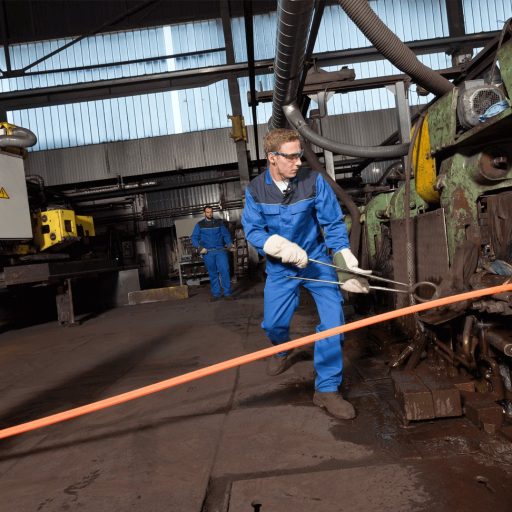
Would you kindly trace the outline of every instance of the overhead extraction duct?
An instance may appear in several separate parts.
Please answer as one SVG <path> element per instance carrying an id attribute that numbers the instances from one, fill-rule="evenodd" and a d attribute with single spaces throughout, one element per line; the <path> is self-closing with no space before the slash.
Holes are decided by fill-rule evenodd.
<path id="1" fill-rule="evenodd" d="M 26 148 L 35 145 L 37 141 L 37 137 L 31 130 L 6 123 L 0 123 L 0 132 L 4 130 L 5 134 L 0 134 L 0 148 L 12 147 L 21 148 Z"/>
<path id="2" fill-rule="evenodd" d="M 300 76 L 302 71 L 309 29 L 312 18 L 314 0 L 279 0 L 277 8 L 278 15 L 277 26 L 276 54 L 274 64 L 274 71 L 275 79 L 273 97 L 272 115 L 269 125 L 269 129 L 282 128 L 286 126 L 286 119 L 282 109 L 284 105 L 297 100 L 297 94 Z"/>
<path id="3" fill-rule="evenodd" d="M 409 144 L 404 144 L 385 146 L 359 146 L 340 143 L 329 139 L 320 135 L 310 128 L 301 113 L 300 109 L 295 102 L 282 107 L 288 121 L 301 135 L 312 143 L 320 147 L 341 155 L 356 157 L 371 158 L 394 158 L 407 155 Z"/>
<path id="4" fill-rule="evenodd" d="M 403 72 L 409 75 L 415 82 L 428 91 L 436 95 L 443 95 L 448 92 L 454 87 L 452 83 L 435 71 L 422 64 L 411 50 L 383 23 L 370 6 L 367 0 L 337 0 L 340 5 L 350 18 L 382 55 Z"/>
<path id="5" fill-rule="evenodd" d="M 300 78 L 302 73 L 309 29 L 312 19 L 314 4 L 314 0 L 278 0 L 278 10 L 276 56 L 274 64 L 275 80 L 273 98 L 272 115 L 269 125 L 269 129 L 285 127 L 287 121 L 308 140 L 318 146 L 329 150 L 335 153 L 349 156 L 383 158 L 394 158 L 408 154 L 408 144 L 379 147 L 371 147 L 355 146 L 334 142 L 319 135 L 308 126 L 296 104 Z"/>
<path id="6" fill-rule="evenodd" d="M 296 102 L 306 49 L 309 28 L 311 23 L 314 4 L 314 0 L 278 0 L 277 40 L 276 45 L 276 56 L 274 64 L 275 80 L 273 98 L 272 115 L 269 125 L 269 130 L 285 127 L 286 119 L 283 109 L 284 105 Z M 332 189 L 341 203 L 345 206 L 352 216 L 352 226 L 350 237 L 352 249 L 357 256 L 360 240 L 360 214 L 357 206 L 352 199 L 327 173 L 308 144 L 304 145 L 306 158 L 311 168 L 321 172 L 328 181 Z"/>

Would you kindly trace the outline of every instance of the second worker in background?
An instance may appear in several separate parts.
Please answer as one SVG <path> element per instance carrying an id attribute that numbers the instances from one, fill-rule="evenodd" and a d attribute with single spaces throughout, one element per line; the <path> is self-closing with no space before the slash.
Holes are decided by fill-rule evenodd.
<path id="1" fill-rule="evenodd" d="M 213 210 L 211 206 L 204 206 L 204 212 L 205 218 L 196 224 L 192 233 L 191 238 L 192 244 L 199 250 L 209 274 L 212 298 L 212 302 L 222 298 L 222 289 L 226 300 L 232 300 L 228 251 L 232 245 L 232 240 L 229 232 L 225 225 L 224 220 L 213 218 Z"/>

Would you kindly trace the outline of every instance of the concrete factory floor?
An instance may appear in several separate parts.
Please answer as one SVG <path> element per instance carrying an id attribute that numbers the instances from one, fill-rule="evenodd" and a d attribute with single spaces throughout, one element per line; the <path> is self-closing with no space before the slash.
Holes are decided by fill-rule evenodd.
<path id="1" fill-rule="evenodd" d="M 417 511 L 512 510 L 512 444 L 498 436 L 488 436 L 463 418 L 413 424 L 405 429 L 398 418 L 390 380 L 383 362 L 368 353 L 368 347 L 376 347 L 373 332 L 354 333 L 346 341 L 345 391 L 360 413 L 355 421 L 337 422 L 312 404 L 312 364 L 308 351 L 297 354 L 297 364 L 285 374 L 272 378 L 265 375 L 265 362 L 256 363 L 50 427 L 0 441 L 0 508 L 1 512 L 49 511 L 254 512 Z M 191 298 L 182 302 L 154 303 L 108 311 L 73 328 L 60 328 L 56 322 L 5 332 L 0 335 L 0 420 L 3 427 L 43 416 L 124 392 L 268 346 L 259 325 L 262 317 L 262 285 L 239 292 L 238 301 L 209 303 L 206 288 L 194 292 Z M 308 305 L 300 307 L 293 326 L 295 336 L 314 332 L 315 315 Z"/>

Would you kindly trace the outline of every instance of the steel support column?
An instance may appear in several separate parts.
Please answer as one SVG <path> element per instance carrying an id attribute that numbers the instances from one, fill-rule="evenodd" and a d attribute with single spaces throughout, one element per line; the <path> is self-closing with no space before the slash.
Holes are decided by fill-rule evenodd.
<path id="1" fill-rule="evenodd" d="M 319 117 L 319 121 L 320 135 L 324 136 L 328 136 L 328 109 L 327 105 L 330 93 L 325 91 L 321 91 L 316 94 L 318 105 Z M 334 166 L 334 161 L 333 154 L 331 151 L 324 149 L 323 151 L 324 155 L 324 159 L 325 167 L 327 174 L 334 180 L 336 180 Z"/>
<path id="2" fill-rule="evenodd" d="M 410 110 L 407 91 L 404 82 L 402 81 L 396 83 L 394 87 L 396 107 L 397 108 L 399 137 L 401 143 L 410 143 L 411 121 Z M 409 168 L 408 156 L 403 156 L 402 161 L 404 170 Z"/>
<path id="3" fill-rule="evenodd" d="M 462 0 L 445 0 L 448 21 L 449 35 L 452 37 L 465 37 L 465 27 Z M 452 58 L 452 65 L 456 66 L 471 59 L 472 53 L 472 47 L 468 45 L 464 45 L 462 40 L 460 44 L 456 46 L 447 52 Z"/>
<path id="4" fill-rule="evenodd" d="M 58 286 L 56 296 L 56 302 L 58 318 L 58 323 L 61 325 L 74 325 L 76 322 L 74 312 L 74 307 L 72 291 L 72 279 L 69 278 L 64 280 L 62 284 Z"/>
<path id="5" fill-rule="evenodd" d="M 5 58 L 6 66 L 6 71 L 9 72 L 11 71 L 11 65 L 9 49 L 9 28 L 7 22 L 7 13 L 5 1 L 2 1 L 2 5 L 0 17 L 0 42 L 2 45 Z"/>
<path id="6" fill-rule="evenodd" d="M 221 5 L 221 13 L 226 52 L 227 64 L 235 64 L 235 59 L 231 26 L 231 21 L 229 5 L 229 0 L 222 0 Z M 240 182 L 243 196 L 244 191 L 250 180 L 247 152 L 247 145 L 246 140 L 235 140 L 237 157 L 240 175 Z M 227 79 L 232 112 L 234 116 L 242 116 L 242 109 L 239 86 L 236 78 L 231 76 Z"/>
<path id="7" fill-rule="evenodd" d="M 225 43 L 227 64 L 235 64 L 235 58 L 232 35 L 229 0 L 221 0 L 221 13 Z M 248 159 L 247 144 L 246 140 L 235 141 L 240 177 L 241 195 L 244 197 L 245 188 L 249 185 L 250 177 Z M 238 80 L 232 76 L 228 78 L 228 86 L 233 115 L 238 116 L 242 116 L 242 110 L 239 85 Z M 256 268 L 259 260 L 257 252 L 252 246 L 248 245 L 248 260 L 250 268 Z M 254 132 L 257 137 L 257 121 L 255 118 Z M 258 162 L 259 154 L 256 159 Z"/>

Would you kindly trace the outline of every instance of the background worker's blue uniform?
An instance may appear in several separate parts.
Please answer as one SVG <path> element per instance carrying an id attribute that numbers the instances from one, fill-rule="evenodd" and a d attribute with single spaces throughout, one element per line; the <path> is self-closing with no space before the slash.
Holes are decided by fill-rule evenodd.
<path id="1" fill-rule="evenodd" d="M 223 221 L 219 219 L 215 219 L 209 220 L 205 218 L 195 225 L 191 238 L 192 244 L 199 249 L 205 248 L 209 251 L 202 256 L 209 274 L 212 296 L 219 297 L 222 295 L 221 284 L 224 291 L 225 296 L 231 296 L 231 289 L 228 254 L 225 248 L 233 243 L 230 234 Z M 219 273 L 221 278 L 221 283 L 219 281 Z"/>
<path id="2" fill-rule="evenodd" d="M 270 235 L 277 234 L 299 245 L 311 258 L 331 263 L 327 248 L 335 252 L 349 247 L 348 235 L 340 207 L 334 194 L 325 180 L 318 172 L 300 169 L 296 177 L 291 180 L 287 191 L 284 195 L 273 181 L 268 169 L 250 183 L 245 192 L 246 202 L 242 217 L 242 222 L 248 241 L 264 256 L 263 247 Z M 299 302 L 299 287 L 303 286 L 310 292 L 316 303 L 320 319 L 317 332 L 343 324 L 342 297 L 339 287 L 332 284 L 288 279 L 287 275 L 337 281 L 336 270 L 310 262 L 304 270 L 288 264 L 283 264 L 280 260 L 267 256 L 267 278 L 264 295 L 264 316 L 262 327 L 273 344 L 277 345 L 290 340 L 289 333 L 290 322 Z M 315 343 L 314 362 L 317 375 L 315 386 L 319 392 L 337 392 L 342 377 L 342 336 L 336 335 Z"/>

